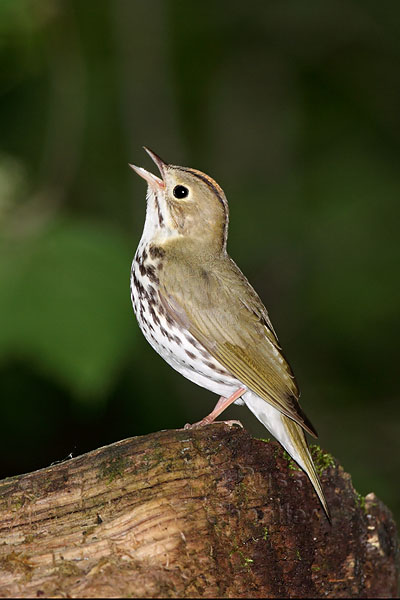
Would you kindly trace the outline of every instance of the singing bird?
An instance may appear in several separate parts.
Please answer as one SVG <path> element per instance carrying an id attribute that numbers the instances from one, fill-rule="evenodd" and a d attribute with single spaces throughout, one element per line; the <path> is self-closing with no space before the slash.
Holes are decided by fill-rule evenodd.
<path id="1" fill-rule="evenodd" d="M 143 232 L 132 264 L 131 275 L 131 298 L 138 324 L 148 342 L 168 364 L 191 381 L 219 395 L 219 399 L 213 411 L 195 426 L 212 423 L 231 403 L 245 404 L 282 445 L 308 476 L 327 515 L 328 508 L 303 430 L 317 437 L 316 431 L 299 405 L 299 390 L 292 371 L 283 354 L 267 311 L 258 295 L 227 252 L 228 223 L 229 219 L 228 204 L 223 190 L 211 177 L 195 169 L 167 164 L 151 150 L 144 148 L 160 170 L 161 178 L 140 167 L 129 165 L 148 183 L 146 216 Z"/>

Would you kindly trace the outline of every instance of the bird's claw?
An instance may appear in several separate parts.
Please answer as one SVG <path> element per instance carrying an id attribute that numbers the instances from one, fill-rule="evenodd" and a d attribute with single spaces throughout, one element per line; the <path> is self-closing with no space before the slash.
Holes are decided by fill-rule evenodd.
<path id="1" fill-rule="evenodd" d="M 193 429 L 197 429 L 206 425 L 212 424 L 215 423 L 215 424 L 222 423 L 230 427 L 235 426 L 239 426 L 240 428 L 244 428 L 243 427 L 242 423 L 238 420 L 216 421 L 210 421 L 206 418 L 202 420 L 193 424 L 187 423 L 183 426 L 185 430 Z"/>

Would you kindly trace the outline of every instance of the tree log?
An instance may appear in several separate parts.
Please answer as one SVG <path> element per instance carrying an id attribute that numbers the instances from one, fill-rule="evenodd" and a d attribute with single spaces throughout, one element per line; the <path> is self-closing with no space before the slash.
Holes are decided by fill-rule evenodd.
<path id="1" fill-rule="evenodd" d="M 220 423 L 193 430 L 170 430 L 125 440 L 35 472 L 0 481 L 0 596 L 7 597 L 307 597 L 397 597 L 399 545 L 394 522 L 389 510 L 371 493 L 363 499 L 353 490 L 350 477 L 334 459 L 317 448 L 313 451 L 332 516 L 332 524 L 328 521 L 307 478 L 275 442 L 254 439 L 242 428 Z"/>

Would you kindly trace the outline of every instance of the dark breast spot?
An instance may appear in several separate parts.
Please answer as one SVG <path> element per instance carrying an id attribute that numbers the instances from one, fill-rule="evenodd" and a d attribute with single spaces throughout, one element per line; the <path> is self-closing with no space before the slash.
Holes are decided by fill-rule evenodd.
<path id="1" fill-rule="evenodd" d="M 157 198 L 155 199 L 156 203 L 157 210 L 159 223 L 160 228 L 162 228 L 164 223 L 164 220 L 161 211 L 159 203 Z"/>
<path id="2" fill-rule="evenodd" d="M 220 368 L 215 368 L 215 371 L 219 374 L 224 375 L 228 375 L 228 373 L 222 369 Z"/>
<path id="3" fill-rule="evenodd" d="M 143 298 L 144 294 L 145 296 L 145 291 L 143 286 L 140 281 L 139 282 L 135 275 L 133 279 L 134 286 L 137 291 L 139 298 Z"/>
<path id="4" fill-rule="evenodd" d="M 150 285 L 147 288 L 148 297 L 155 301 L 157 294 L 157 293 L 154 287 Z M 161 309 L 161 306 L 160 307 Z"/>
<path id="5" fill-rule="evenodd" d="M 205 363 L 210 369 L 215 370 L 216 370 L 216 366 L 214 365 L 215 364 L 209 361 L 208 361 Z"/>
<path id="6" fill-rule="evenodd" d="M 189 358 L 193 360 L 196 359 L 196 355 L 192 352 L 187 350 L 185 350 L 185 352 Z"/>
<path id="7" fill-rule="evenodd" d="M 141 299 L 146 293 L 142 284 L 138 279 L 134 271 L 132 271 L 132 279 L 133 285 L 137 291 L 138 294 Z"/>
<path id="8" fill-rule="evenodd" d="M 157 326 L 158 324 L 159 326 L 160 322 L 159 318 L 155 311 L 153 306 L 151 305 L 149 305 L 149 311 L 152 317 L 153 321 Z"/>
<path id="9" fill-rule="evenodd" d="M 161 335 L 162 335 L 168 339 L 168 341 L 172 341 L 173 337 L 161 324 L 160 327 L 160 331 Z"/>
<path id="10" fill-rule="evenodd" d="M 148 278 L 153 282 L 157 284 L 159 283 L 159 280 L 155 273 L 155 267 L 152 265 L 145 267 L 145 272 Z"/>
<path id="11" fill-rule="evenodd" d="M 186 335 L 186 338 L 191 345 L 195 348 L 199 350 L 201 349 L 200 345 L 197 340 L 190 335 Z"/>
<path id="12" fill-rule="evenodd" d="M 154 259 L 157 258 L 161 258 L 165 256 L 165 250 L 162 248 L 158 246 L 156 246 L 152 244 L 149 249 L 150 256 Z"/>

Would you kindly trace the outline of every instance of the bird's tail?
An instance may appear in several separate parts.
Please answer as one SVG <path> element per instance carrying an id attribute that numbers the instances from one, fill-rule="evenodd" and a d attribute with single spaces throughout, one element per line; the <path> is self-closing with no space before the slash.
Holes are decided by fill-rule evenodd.
<path id="1" fill-rule="evenodd" d="M 315 490 L 329 520 L 330 520 L 330 515 L 326 500 L 322 489 L 320 480 L 313 462 L 303 429 L 298 424 L 288 417 L 284 415 L 253 392 L 248 391 L 243 395 L 243 399 L 248 407 L 263 424 L 269 430 L 301 468 L 303 469 L 308 476 Z"/>

